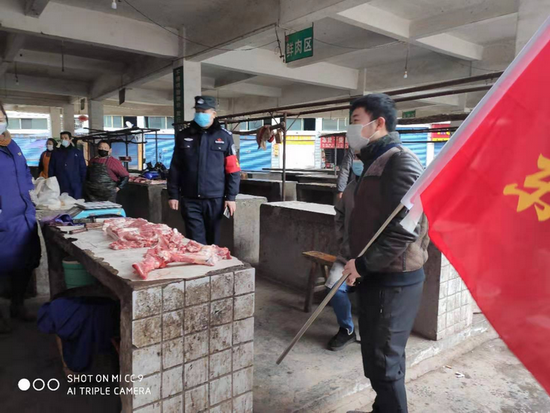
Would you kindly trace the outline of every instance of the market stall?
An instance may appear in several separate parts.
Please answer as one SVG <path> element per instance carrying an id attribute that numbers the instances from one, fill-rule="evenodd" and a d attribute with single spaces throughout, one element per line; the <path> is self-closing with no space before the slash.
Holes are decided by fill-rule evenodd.
<path id="1" fill-rule="evenodd" d="M 235 258 L 221 260 L 215 266 L 195 265 L 173 265 L 151 272 L 147 280 L 139 279 L 131 265 L 142 260 L 147 248 L 115 250 L 109 247 L 111 241 L 100 228 L 70 235 L 74 227 L 63 228 L 46 226 L 44 232 L 48 255 L 51 297 L 55 297 L 66 289 L 62 262 L 65 257 L 70 256 L 80 262 L 87 271 L 120 299 L 121 314 L 120 341 L 120 377 L 142 378 L 133 382 L 120 381 L 123 412 L 132 412 L 141 407 L 185 402 L 186 410 L 203 411 L 220 400 L 251 398 L 253 353 L 254 269 Z M 226 392 L 213 396 L 211 388 L 232 388 L 231 382 L 237 378 L 250 378 L 250 388 L 240 386 L 240 392 Z M 131 387 L 133 392 L 122 392 Z"/>
<path id="2" fill-rule="evenodd" d="M 121 204 L 128 216 L 136 218 L 142 218 L 155 223 L 162 223 L 162 200 L 161 193 L 166 187 L 166 181 L 162 181 L 144 180 L 141 182 L 132 181 L 132 177 L 127 185 L 117 195 L 117 202 Z"/>

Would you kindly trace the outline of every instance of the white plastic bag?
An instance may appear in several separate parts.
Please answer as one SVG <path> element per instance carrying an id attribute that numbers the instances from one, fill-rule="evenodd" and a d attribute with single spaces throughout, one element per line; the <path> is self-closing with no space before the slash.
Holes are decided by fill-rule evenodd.
<path id="1" fill-rule="evenodd" d="M 35 183 L 35 191 L 37 199 L 37 208 L 42 209 L 56 209 L 62 204 L 59 200 L 60 194 L 60 189 L 59 184 L 56 177 L 46 179 L 42 178 L 37 179 Z"/>
<path id="2" fill-rule="evenodd" d="M 63 193 L 59 198 L 60 203 L 61 201 L 61 209 L 69 209 L 73 207 L 76 203 L 80 201 L 85 201 L 83 200 L 77 200 L 66 193 Z"/>
<path id="3" fill-rule="evenodd" d="M 338 281 L 343 275 L 344 268 L 344 264 L 339 261 L 336 261 L 331 268 L 330 273 L 329 271 L 329 276 L 325 284 L 326 288 L 332 288 Z"/>

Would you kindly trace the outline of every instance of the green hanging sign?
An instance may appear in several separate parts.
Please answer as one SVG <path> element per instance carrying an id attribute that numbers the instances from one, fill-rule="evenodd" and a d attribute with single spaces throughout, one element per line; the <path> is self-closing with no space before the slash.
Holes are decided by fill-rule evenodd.
<path id="1" fill-rule="evenodd" d="M 414 110 L 410 111 L 404 111 L 402 117 L 406 119 L 407 118 L 415 118 L 416 116 L 416 111 Z"/>
<path id="2" fill-rule="evenodd" d="M 184 104 L 183 100 L 184 96 L 183 75 L 183 67 L 181 66 L 173 69 L 173 85 L 174 95 L 173 99 L 174 103 L 174 122 L 177 124 L 182 124 L 184 121 Z"/>
<path id="3" fill-rule="evenodd" d="M 306 29 L 287 35 L 285 39 L 285 62 L 288 63 L 313 56 L 313 27 L 311 27 Z"/>

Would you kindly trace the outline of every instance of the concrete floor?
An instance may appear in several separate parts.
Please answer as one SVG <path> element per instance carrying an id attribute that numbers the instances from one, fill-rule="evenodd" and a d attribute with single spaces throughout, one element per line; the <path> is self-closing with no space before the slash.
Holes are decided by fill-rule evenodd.
<path id="1" fill-rule="evenodd" d="M 302 311 L 303 295 L 258 277 L 256 293 L 254 411 L 259 413 L 308 412 L 344 412 L 356 410 L 370 411 L 373 396 L 368 380 L 363 377 L 359 344 L 351 345 L 341 352 L 327 351 L 325 345 L 338 328 L 331 308 L 326 309 L 281 365 L 274 364 L 276 360 L 309 315 Z M 411 412 L 550 412 L 550 400 L 513 355 L 509 353 L 500 341 L 491 340 L 494 336 L 481 321 L 477 326 L 465 333 L 460 346 L 453 346 L 453 340 L 433 342 L 412 336 L 408 347 L 409 379 L 419 378 L 408 383 Z M 0 336 L 0 354 L 4 355 L 0 364 L 0 393 L 3 397 L 0 412 L 36 413 L 67 413 L 118 412 L 120 408 L 117 396 L 68 396 L 58 351 L 53 336 L 40 333 L 33 323 L 16 323 L 12 335 Z M 56 392 L 19 391 L 16 383 L 22 378 L 59 379 L 62 387 Z M 110 359 L 99 359 L 93 372 L 116 373 Z M 45 298 L 37 298 L 29 301 L 30 308 L 36 311 Z M 465 379 L 456 379 L 455 370 L 465 374 Z M 0 308 L 6 311 L 6 301 L 0 301 Z M 443 369 L 443 365 L 451 365 L 452 369 Z"/>
<path id="2" fill-rule="evenodd" d="M 550 412 L 550 398 L 541 387 L 500 339 L 493 339 L 450 363 L 449 368 L 443 367 L 429 373 L 411 382 L 408 386 L 410 397 L 411 413 L 422 412 L 454 412 L 458 413 L 473 412 L 479 413 L 486 412 L 521 413 L 533 412 L 544 413 Z M 462 373 L 465 378 L 457 378 L 456 372 Z"/>
<path id="3" fill-rule="evenodd" d="M 338 327 L 331 308 L 325 310 L 279 367 L 276 360 L 309 316 L 303 312 L 303 295 L 258 277 L 256 288 L 256 307 L 254 411 L 260 413 L 283 412 L 346 412 L 355 410 L 370 411 L 374 396 L 369 382 L 363 375 L 359 343 L 354 344 L 339 352 L 326 350 L 326 344 Z M 462 412 L 527 412 L 550 413 L 550 399 L 515 357 L 509 352 L 486 322 L 482 315 L 474 317 L 474 327 L 454 337 L 435 342 L 412 335 L 407 346 L 408 372 L 411 412 Z M 465 374 L 466 378 L 456 379 L 455 370 Z M 440 368 L 446 365 L 452 366 L 451 370 Z"/>
<path id="4" fill-rule="evenodd" d="M 501 412 L 506 413 L 550 413 L 550 398 L 541 387 L 500 339 L 493 339 L 483 344 L 474 350 L 453 361 L 446 367 L 442 367 L 427 374 L 411 382 L 407 385 L 410 413 L 430 412 L 483 413 Z M 370 411 L 371 403 L 359 410 Z M 457 377 L 456 372 L 464 374 L 462 378 Z"/>

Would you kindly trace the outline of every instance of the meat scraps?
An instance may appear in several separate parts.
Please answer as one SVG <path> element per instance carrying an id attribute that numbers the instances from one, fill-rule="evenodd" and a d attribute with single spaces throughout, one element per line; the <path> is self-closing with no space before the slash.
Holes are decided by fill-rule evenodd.
<path id="1" fill-rule="evenodd" d="M 143 261 L 132 265 L 135 271 L 142 279 L 147 279 L 148 275 L 152 270 L 164 268 L 170 263 L 185 263 L 189 264 L 213 266 L 222 259 L 232 259 L 228 249 L 219 247 L 215 245 L 205 246 L 190 240 L 187 244 L 180 245 L 176 248 L 168 249 L 163 249 L 163 246 L 159 244 L 154 248 L 148 250 Z"/>
<path id="2" fill-rule="evenodd" d="M 109 247 L 116 250 L 124 249 L 147 248 L 156 246 L 161 240 L 166 245 L 171 246 L 180 244 L 185 238 L 176 230 L 171 228 L 164 224 L 154 224 L 140 218 L 136 219 L 132 218 L 117 218 L 104 221 L 103 230 L 110 238 L 115 240 Z"/>
<path id="3" fill-rule="evenodd" d="M 142 261 L 133 265 L 134 270 L 142 279 L 146 279 L 150 271 L 166 267 L 170 263 L 180 263 L 213 266 L 222 259 L 231 259 L 230 251 L 226 248 L 222 248 L 215 245 L 206 246 L 186 238 L 180 233 L 164 224 L 154 224 L 140 218 L 118 218 L 104 221 L 103 231 L 115 241 L 110 244 L 110 248 L 117 250 L 124 249 L 149 248 Z"/>

